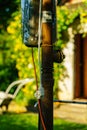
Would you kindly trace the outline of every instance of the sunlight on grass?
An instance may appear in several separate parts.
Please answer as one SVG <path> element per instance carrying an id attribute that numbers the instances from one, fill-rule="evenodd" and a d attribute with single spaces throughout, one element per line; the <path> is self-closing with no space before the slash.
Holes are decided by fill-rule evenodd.
<path id="1" fill-rule="evenodd" d="M 87 130 L 87 125 L 83 124 L 79 124 L 68 121 L 67 121 L 60 119 L 54 119 L 54 130 L 69 130 L 67 129 L 72 130 Z"/>
<path id="2" fill-rule="evenodd" d="M 36 114 L 31 113 L 27 113 L 17 114 L 10 113 L 6 114 L 0 115 L 0 130 L 38 130 L 38 115 Z M 87 125 L 83 125 L 69 122 L 70 121 L 66 121 L 59 119 L 54 119 L 54 130 L 66 130 L 70 129 L 71 130 L 87 130 Z"/>
<path id="3" fill-rule="evenodd" d="M 8 114 L 0 115 L 0 130 L 37 130 L 38 118 L 37 114 L 32 114 L 27 113 L 23 114 Z"/>

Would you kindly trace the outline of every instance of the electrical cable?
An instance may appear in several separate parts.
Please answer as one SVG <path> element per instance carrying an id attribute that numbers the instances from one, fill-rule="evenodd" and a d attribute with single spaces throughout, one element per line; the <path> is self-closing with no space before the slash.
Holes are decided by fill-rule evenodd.
<path id="1" fill-rule="evenodd" d="M 41 91 L 45 91 L 44 90 L 42 86 L 42 81 L 41 77 L 42 79 L 41 70 L 41 65 L 40 52 L 41 38 L 42 24 L 42 0 L 40 0 L 39 7 L 39 15 L 38 28 L 38 62 L 39 60 L 38 64 L 39 63 L 40 77 L 40 88 L 39 88 L 41 92 L 40 92 L 42 97 L 43 93 L 42 95 L 43 92 Z M 41 107 L 41 101 L 39 98 L 38 103 L 38 105 L 40 117 L 42 124 L 42 125 L 44 129 L 45 130 L 46 130 L 46 129 L 43 117 Z"/>
<path id="2" fill-rule="evenodd" d="M 38 101 L 38 105 L 40 117 L 42 125 L 44 129 L 45 130 L 46 130 L 46 128 L 43 118 L 41 107 L 41 100 L 39 99 Z M 36 71 L 36 66 L 35 65 L 33 52 L 33 47 L 32 50 L 32 58 L 34 69 L 35 76 L 36 84 L 36 88 L 38 91 L 38 83 Z"/>
<path id="3" fill-rule="evenodd" d="M 38 89 L 40 89 L 39 91 L 40 91 L 42 97 L 43 96 L 43 87 L 42 87 L 42 80 L 41 80 L 41 58 L 40 59 L 41 31 L 42 31 L 42 0 L 40 0 L 40 2 L 39 2 L 39 19 L 38 19 L 38 64 L 39 64 L 39 71 L 40 71 L 40 87 L 38 87 L 38 79 L 37 79 L 37 74 L 36 74 L 36 66 L 35 66 L 35 62 L 34 62 L 34 54 L 33 53 L 34 53 L 33 48 L 32 48 L 32 60 L 33 60 L 34 72 L 35 73 L 35 79 L 36 79 L 36 88 L 38 92 Z M 41 99 L 38 99 L 38 109 L 39 109 L 39 116 L 42 124 L 43 129 L 46 130 L 46 127 L 44 122 L 44 119 L 43 118 L 42 110 L 41 110 Z M 39 94 L 37 93 L 37 94 Z M 41 127 L 39 126 L 39 127 Z M 40 128 L 39 129 L 40 129 Z"/>
<path id="4" fill-rule="evenodd" d="M 40 52 L 41 38 L 42 24 L 42 0 L 40 0 L 39 9 L 39 14 L 38 27 L 38 61 L 40 73 L 40 85 L 41 83 L 41 65 Z"/>

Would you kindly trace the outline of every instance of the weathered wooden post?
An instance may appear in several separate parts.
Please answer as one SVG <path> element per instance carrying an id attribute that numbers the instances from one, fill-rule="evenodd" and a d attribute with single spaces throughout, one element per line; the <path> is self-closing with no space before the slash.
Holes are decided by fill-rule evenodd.
<path id="1" fill-rule="evenodd" d="M 40 66 L 41 76 L 41 85 L 39 89 L 37 90 L 36 95 L 36 96 L 38 100 L 38 105 L 40 117 L 38 130 L 53 130 L 53 87 L 54 83 L 53 74 L 53 62 L 59 62 L 59 64 L 62 60 L 60 51 L 53 51 L 53 44 L 56 40 L 56 35 L 55 28 L 56 30 L 55 21 L 55 0 L 21 0 L 22 16 L 22 24 L 23 36 L 23 40 L 24 44 L 28 47 L 38 47 L 40 51 L 40 46 L 42 50 L 42 65 Z M 40 36 L 41 32 L 38 32 L 38 29 L 41 29 L 39 25 L 41 25 L 41 21 L 38 21 L 41 20 L 42 20 L 42 36 L 41 34 Z M 41 90 L 41 89 L 43 90 L 44 88 L 44 95 L 43 93 Z M 42 45 L 41 43 L 42 40 Z M 42 18 L 41 16 L 42 14 Z M 41 41 L 40 39 L 41 37 Z M 39 17 L 39 20 L 38 19 Z"/>
<path id="2" fill-rule="evenodd" d="M 40 102 L 38 102 L 38 106 L 41 111 L 43 119 L 43 120 L 46 130 L 53 130 L 53 86 L 54 82 L 53 77 L 53 53 L 52 36 L 52 20 L 53 14 L 52 1 L 54 0 L 42 0 L 42 43 L 41 47 L 42 51 L 42 66 L 41 79 L 42 84 L 41 84 L 44 89 L 44 94 L 43 98 L 40 99 L 38 98 Z M 38 47 L 38 32 L 39 25 L 38 22 L 39 13 L 38 11 L 40 4 L 41 4 L 39 0 L 21 0 L 22 14 L 22 19 L 23 37 L 23 41 L 26 46 L 31 47 Z M 42 124 L 41 115 L 40 118 L 40 122 L 39 129 L 42 130 L 44 129 Z M 40 91 L 38 91 L 37 90 L 37 94 L 38 96 L 38 92 L 40 93 Z"/>
<path id="3" fill-rule="evenodd" d="M 46 129 L 47 130 L 53 130 L 53 86 L 54 82 L 53 77 L 53 53 L 52 36 L 52 0 L 43 0 L 42 5 L 42 85 L 44 89 L 44 96 L 41 100 L 41 108 L 44 122 Z M 40 120 L 40 127 L 39 125 L 40 129 L 39 127 L 40 130 L 44 130 L 42 124 Z"/>

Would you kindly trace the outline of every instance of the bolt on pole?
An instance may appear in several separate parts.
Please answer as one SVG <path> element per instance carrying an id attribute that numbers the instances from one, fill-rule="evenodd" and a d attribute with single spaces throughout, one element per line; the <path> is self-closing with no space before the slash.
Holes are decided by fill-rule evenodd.
<path id="1" fill-rule="evenodd" d="M 53 53 L 52 36 L 52 0 L 43 0 L 42 5 L 42 76 L 41 74 L 42 78 L 42 85 L 44 89 L 44 96 L 45 97 L 41 98 L 41 108 L 44 122 L 46 129 L 47 130 L 53 130 L 53 86 L 54 82 L 53 77 Z M 39 126 L 39 130 L 44 130 L 40 119 Z"/>

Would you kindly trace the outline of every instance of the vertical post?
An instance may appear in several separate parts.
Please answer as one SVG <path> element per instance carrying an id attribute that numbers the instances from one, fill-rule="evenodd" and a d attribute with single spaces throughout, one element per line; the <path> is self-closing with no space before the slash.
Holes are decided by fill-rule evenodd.
<path id="1" fill-rule="evenodd" d="M 42 5 L 42 16 L 43 14 L 42 20 L 43 24 L 42 22 L 42 85 L 44 89 L 44 96 L 41 100 L 41 107 L 43 118 L 45 124 L 46 130 L 53 130 L 53 86 L 54 82 L 53 77 L 53 54 L 52 37 L 52 0 L 43 0 Z M 43 127 L 40 120 L 40 130 L 43 130 Z M 46 15 L 46 19 L 45 17 Z"/>

